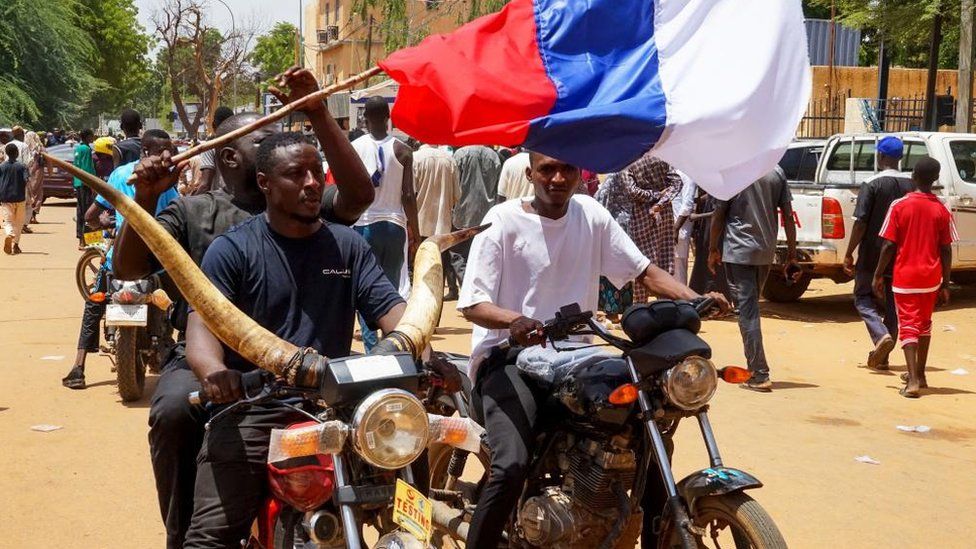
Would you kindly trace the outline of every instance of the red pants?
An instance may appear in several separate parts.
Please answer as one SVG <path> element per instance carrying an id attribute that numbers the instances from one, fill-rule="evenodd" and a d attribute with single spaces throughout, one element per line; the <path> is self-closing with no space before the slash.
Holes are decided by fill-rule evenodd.
<path id="1" fill-rule="evenodd" d="M 912 343 L 917 343 L 919 337 L 931 335 L 932 315 L 937 301 L 938 291 L 934 292 L 911 294 L 898 293 L 894 294 L 899 326 L 899 339 L 903 346 Z"/>

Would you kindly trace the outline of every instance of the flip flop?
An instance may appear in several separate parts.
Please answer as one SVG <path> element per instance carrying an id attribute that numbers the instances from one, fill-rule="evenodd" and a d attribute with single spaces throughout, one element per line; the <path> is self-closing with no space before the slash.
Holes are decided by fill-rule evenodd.
<path id="1" fill-rule="evenodd" d="M 900 378 L 902 382 L 907 383 L 908 381 L 908 374 L 907 372 L 900 374 Z"/>
<path id="2" fill-rule="evenodd" d="M 906 386 L 899 390 L 900 395 L 906 398 L 910 398 L 915 399 L 921 396 L 918 391 L 909 391 Z"/>

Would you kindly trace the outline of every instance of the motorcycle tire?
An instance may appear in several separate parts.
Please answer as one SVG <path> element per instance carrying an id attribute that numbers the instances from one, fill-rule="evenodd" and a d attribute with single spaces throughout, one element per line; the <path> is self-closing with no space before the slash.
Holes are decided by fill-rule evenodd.
<path id="1" fill-rule="evenodd" d="M 79 259 L 75 271 L 76 285 L 83 299 L 89 302 L 97 281 L 102 266 L 105 261 L 106 257 L 104 252 L 97 248 L 88 248 Z"/>
<path id="2" fill-rule="evenodd" d="M 433 444 L 430 449 L 428 455 L 430 471 L 430 489 L 435 490 L 441 490 L 445 488 L 448 475 L 448 469 L 454 450 L 452 446 L 441 444 Z M 482 444 L 480 451 L 476 454 L 468 454 L 469 461 L 472 457 L 477 459 L 484 472 L 481 479 L 475 484 L 469 483 L 465 481 L 465 485 L 458 487 L 464 496 L 463 503 L 465 507 L 476 504 L 486 481 L 490 470 L 490 451 L 486 445 Z M 455 536 L 436 527 L 430 545 L 436 549 L 456 547 L 456 543 L 452 544 L 449 540 L 453 540 Z"/>
<path id="3" fill-rule="evenodd" d="M 787 549 L 787 544 L 771 517 L 753 498 L 741 492 L 734 492 L 725 495 L 703 497 L 697 501 L 693 520 L 696 525 L 705 529 L 706 534 L 705 538 L 699 538 L 699 546 L 704 547 L 711 547 L 711 526 L 714 521 L 728 526 L 731 530 L 732 538 L 736 549 Z M 673 530 L 673 523 L 668 522 L 660 537 L 659 548 L 665 549 L 681 548 L 681 544 Z"/>
<path id="4" fill-rule="evenodd" d="M 139 348 L 139 333 L 145 329 L 133 327 L 118 327 L 115 338 L 116 372 L 119 394 L 124 402 L 138 401 L 142 396 L 144 391 L 146 367 Z"/>

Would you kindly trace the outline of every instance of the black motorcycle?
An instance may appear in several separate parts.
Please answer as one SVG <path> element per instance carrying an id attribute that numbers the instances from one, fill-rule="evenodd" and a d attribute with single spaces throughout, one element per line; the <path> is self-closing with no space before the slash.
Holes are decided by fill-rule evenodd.
<path id="1" fill-rule="evenodd" d="M 713 299 L 703 298 L 694 302 L 661 300 L 629 309 L 621 323 L 628 340 L 611 334 L 587 312 L 574 305 L 565 306 L 542 329 L 552 350 L 547 354 L 537 346 L 518 352 L 518 364 L 523 376 L 546 389 L 550 397 L 530 465 L 528 479 L 505 533 L 510 547 L 583 548 L 633 548 L 639 541 L 643 520 L 641 504 L 650 480 L 662 490 L 660 500 L 666 502 L 661 521 L 654 521 L 659 547 L 693 549 L 702 547 L 785 548 L 786 543 L 770 516 L 744 490 L 763 486 L 753 475 L 724 465 L 706 413 L 719 379 L 736 384 L 748 380 L 749 371 L 734 366 L 717 370 L 711 361 L 711 347 L 697 335 L 701 325 L 700 315 L 716 306 Z M 442 447 L 431 455 L 435 524 L 444 539 L 464 541 L 482 483 L 465 482 L 469 453 Z M 709 455 L 710 466 L 675 482 L 669 458 L 672 437 L 681 419 L 696 417 Z M 572 336 L 595 336 L 621 352 L 609 353 L 566 343 Z M 486 472 L 489 466 L 489 450 L 484 446 L 477 456 Z"/>
<path id="2" fill-rule="evenodd" d="M 437 375 L 421 369 L 409 354 L 362 356 L 331 360 L 324 380 L 317 389 L 294 387 L 262 369 L 243 374 L 242 383 L 245 395 L 240 401 L 220 409 L 207 424 L 219 421 L 231 410 L 254 404 L 283 406 L 303 415 L 309 420 L 272 431 L 267 467 L 270 492 L 245 547 L 256 549 L 331 549 L 364 547 L 363 526 L 371 526 L 382 535 L 374 548 L 421 549 L 432 535 L 432 507 L 426 496 L 427 468 L 416 462 L 430 444 L 445 444 L 453 448 L 477 450 L 483 429 L 467 419 L 443 417 L 429 412 L 442 393 Z M 192 393 L 189 401 L 200 404 L 204 397 L 199 393 Z"/>

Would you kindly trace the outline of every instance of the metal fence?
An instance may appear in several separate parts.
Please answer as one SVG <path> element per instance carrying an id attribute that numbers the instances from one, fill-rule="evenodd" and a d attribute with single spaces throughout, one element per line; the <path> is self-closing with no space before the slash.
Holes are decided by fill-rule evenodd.
<path id="1" fill-rule="evenodd" d="M 890 98 L 885 100 L 873 99 L 863 99 L 859 105 L 862 116 L 869 131 L 886 132 L 916 131 L 924 129 L 926 102 L 924 95 L 916 95 L 909 97 Z M 825 138 L 844 131 L 848 94 L 833 97 L 812 99 L 797 131 L 797 137 L 806 138 Z M 976 101 L 972 106 L 976 110 Z"/>

